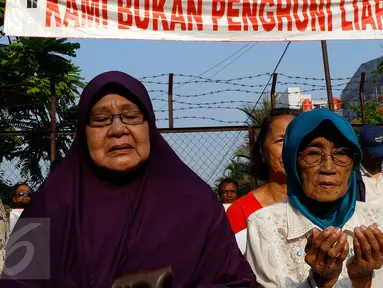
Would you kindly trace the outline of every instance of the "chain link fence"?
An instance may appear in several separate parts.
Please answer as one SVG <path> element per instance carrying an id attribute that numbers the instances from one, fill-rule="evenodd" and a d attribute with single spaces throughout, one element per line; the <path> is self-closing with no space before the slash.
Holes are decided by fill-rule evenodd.
<path id="1" fill-rule="evenodd" d="M 236 152 L 248 143 L 248 127 L 236 128 L 230 131 L 218 128 L 214 131 L 185 131 L 169 130 L 161 133 L 165 139 L 185 164 L 186 164 L 206 182 L 213 187 L 218 179 L 223 176 L 232 159 L 236 157 Z"/>
<path id="2" fill-rule="evenodd" d="M 188 166 L 207 183 L 214 188 L 218 180 L 225 175 L 226 170 L 241 148 L 248 146 L 248 127 L 242 127 L 191 128 L 179 129 L 164 129 L 160 130 L 162 135 L 184 163 Z M 20 146 L 16 149 L 26 152 L 20 157 L 4 157 L 0 163 L 0 194 L 2 199 L 6 199 L 11 187 L 17 183 L 25 181 L 33 186 L 33 188 L 37 188 L 48 175 L 50 170 L 50 157 L 49 144 L 46 149 L 39 147 L 35 147 L 34 151 L 30 153 L 25 149 L 32 148 Z M 56 142 L 58 157 L 64 156 L 63 151 L 68 149 L 73 138 L 73 135 L 59 135 Z M 26 136 L 24 135 L 17 135 L 16 131 L 13 136 L 13 141 L 20 141 L 22 144 Z M 0 136 L 0 142 L 7 145 L 5 139 L 10 136 Z M 66 138 L 66 148 L 62 140 Z M 30 145 L 34 142 L 30 141 Z M 34 167 L 30 169 L 27 167 Z"/>

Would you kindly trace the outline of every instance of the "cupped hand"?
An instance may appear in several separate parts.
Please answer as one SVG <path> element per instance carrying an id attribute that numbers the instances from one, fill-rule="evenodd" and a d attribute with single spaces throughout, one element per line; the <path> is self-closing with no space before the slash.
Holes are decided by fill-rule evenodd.
<path id="1" fill-rule="evenodd" d="M 354 251 L 354 256 L 349 259 L 347 265 L 348 272 L 350 279 L 355 278 L 361 278 L 362 276 L 371 277 L 373 270 L 382 268 L 383 262 L 383 234 L 378 227 L 374 226 L 362 226 L 354 228 L 354 237 L 353 241 Z"/>
<path id="2" fill-rule="evenodd" d="M 347 256 L 349 251 L 349 246 L 347 240 L 347 235 L 339 229 L 333 227 L 329 227 L 321 232 L 316 228 L 313 229 L 312 234 L 308 239 L 305 249 L 306 254 L 305 261 L 311 267 L 315 281 L 318 287 L 332 287 L 336 283 L 341 272 L 342 271 L 343 263 Z"/>

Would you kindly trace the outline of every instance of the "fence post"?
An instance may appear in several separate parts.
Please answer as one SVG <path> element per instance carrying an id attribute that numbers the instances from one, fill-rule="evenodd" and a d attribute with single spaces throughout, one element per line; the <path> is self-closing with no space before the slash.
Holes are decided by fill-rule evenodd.
<path id="1" fill-rule="evenodd" d="M 169 73 L 168 88 L 168 111 L 169 115 L 168 118 L 169 124 L 169 128 L 174 128 L 173 111 L 173 73 Z"/>
<path id="2" fill-rule="evenodd" d="M 360 103 L 362 119 L 362 123 L 364 124 L 368 123 L 366 121 L 365 102 L 364 88 L 365 82 L 365 72 L 362 72 L 361 75 L 360 86 L 359 93 L 360 99 Z"/>
<path id="3" fill-rule="evenodd" d="M 328 56 L 327 46 L 327 42 L 324 40 L 321 41 L 322 48 L 322 52 L 324 67 L 325 76 L 326 84 L 327 91 L 328 103 L 329 110 L 334 111 L 334 107 L 332 91 L 331 80 L 329 65 Z"/>
<path id="4" fill-rule="evenodd" d="M 52 75 L 50 78 L 51 99 L 51 130 L 50 136 L 51 156 L 51 163 L 55 162 L 56 156 L 56 138 L 55 140 L 56 132 L 56 101 L 57 101 L 55 85 L 54 80 Z"/>
<path id="5" fill-rule="evenodd" d="M 257 188 L 256 176 L 254 173 L 253 167 L 254 163 L 254 156 L 255 138 L 254 127 L 250 125 L 248 126 L 249 144 L 250 156 L 249 154 L 250 160 L 251 170 L 253 181 L 252 185 L 254 190 L 255 189 Z"/>
<path id="6" fill-rule="evenodd" d="M 273 75 L 271 91 L 271 107 L 272 109 L 276 108 L 276 98 L 275 94 L 277 79 L 277 75 L 279 74 L 275 73 Z"/>

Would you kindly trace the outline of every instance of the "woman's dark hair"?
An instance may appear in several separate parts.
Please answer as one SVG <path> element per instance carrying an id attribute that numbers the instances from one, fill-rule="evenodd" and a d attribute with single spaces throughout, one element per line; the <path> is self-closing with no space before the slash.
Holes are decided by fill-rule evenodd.
<path id="1" fill-rule="evenodd" d="M 220 197 L 222 195 L 222 191 L 221 191 L 223 184 L 228 183 L 232 183 L 236 186 L 237 190 L 237 194 L 239 191 L 239 185 L 237 181 L 233 179 L 229 178 L 226 178 L 222 180 L 219 184 L 218 189 L 218 193 Z"/>
<path id="2" fill-rule="evenodd" d="M 262 181 L 267 181 L 269 174 L 267 165 L 264 161 L 261 152 L 268 133 L 269 132 L 271 123 L 277 118 L 281 116 L 291 115 L 292 116 L 296 116 L 300 114 L 300 111 L 296 109 L 284 108 L 276 108 L 271 110 L 269 114 L 264 118 L 261 124 L 259 133 L 253 149 L 254 153 L 254 162 L 253 171 L 257 180 Z"/>

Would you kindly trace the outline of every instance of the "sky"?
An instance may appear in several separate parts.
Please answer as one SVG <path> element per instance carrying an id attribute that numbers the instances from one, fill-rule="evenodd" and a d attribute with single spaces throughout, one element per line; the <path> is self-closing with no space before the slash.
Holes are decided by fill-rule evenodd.
<path id="1" fill-rule="evenodd" d="M 80 40 L 81 47 L 75 61 L 82 69 L 84 78 L 90 79 L 98 74 L 107 70 L 121 70 L 138 77 L 167 73 L 199 74 L 213 66 L 247 43 L 227 43 L 188 42 L 122 40 Z M 361 63 L 383 55 L 382 41 L 374 40 L 367 40 L 363 41 L 327 41 L 331 72 L 332 76 L 347 76 L 353 73 Z M 257 44 L 247 53 L 218 75 L 223 78 L 237 77 L 244 75 L 250 75 L 267 72 L 271 72 L 286 46 L 286 42 L 271 43 L 263 42 Z M 309 42 L 292 42 L 290 47 L 279 68 L 279 72 L 298 75 L 323 76 L 323 66 L 320 41 L 311 41 Z"/>
<path id="2" fill-rule="evenodd" d="M 81 67 L 83 76 L 88 81 L 98 74 L 110 70 L 120 70 L 138 78 L 167 73 L 199 75 L 222 61 L 240 49 L 240 52 L 203 76 L 208 77 L 214 74 L 213 79 L 229 79 L 272 72 L 286 47 L 287 42 L 232 43 L 228 42 L 221 43 L 197 42 L 154 41 L 124 40 L 80 40 L 81 47 L 74 62 Z M 351 77 L 358 68 L 360 64 L 383 55 L 383 41 L 373 40 L 363 41 L 327 41 L 331 77 Z M 324 72 L 321 45 L 320 41 L 292 42 L 276 72 L 292 76 L 324 78 Z M 215 121 L 196 119 L 175 119 L 175 127 L 227 125 L 240 125 L 246 118 L 242 112 L 234 110 L 208 108 L 182 111 L 174 111 L 174 117 L 196 116 L 209 117 L 227 121 L 233 123 L 223 123 Z M 201 103 L 233 100 L 244 101 L 257 101 L 259 95 L 242 92 L 230 92 L 197 97 L 183 98 L 173 97 L 177 100 L 196 103 Z M 223 89 L 239 88 L 232 85 L 189 83 L 173 91 L 184 96 L 211 92 Z M 152 99 L 161 99 L 154 101 L 155 110 L 165 110 L 167 95 L 163 93 L 151 92 Z M 165 84 L 157 85 L 145 83 L 148 90 L 167 90 L 167 76 L 155 79 Z M 269 77 L 265 76 L 241 81 L 247 85 L 252 84 L 261 86 L 267 83 Z M 326 90 L 308 93 L 317 98 L 326 98 Z M 290 79 L 279 77 L 279 82 L 310 82 L 300 79 Z M 179 77 L 175 74 L 173 82 L 194 80 L 191 78 Z M 167 112 L 157 112 L 157 118 L 162 119 L 167 118 Z M 167 127 L 168 121 L 158 121 L 158 127 Z M 277 92 L 283 92 L 288 86 L 277 85 Z M 187 108 L 191 105 L 180 105 L 175 103 L 174 108 Z M 244 89 L 261 92 L 262 88 Z M 229 105 L 233 108 L 240 107 L 241 103 Z M 335 96 L 339 96 L 342 91 L 333 91 Z M 344 83 L 348 81 L 344 80 L 336 83 Z M 320 85 L 326 84 L 321 80 Z M 302 91 L 306 87 L 301 85 Z M 300 85 L 287 85 L 293 87 Z"/>

